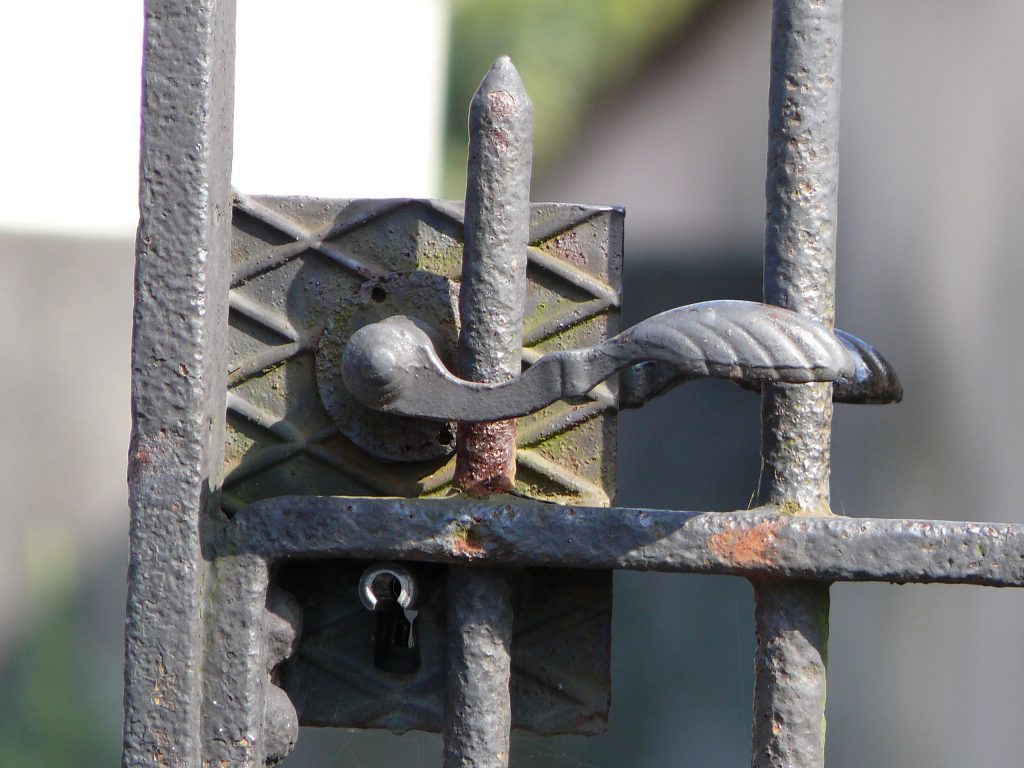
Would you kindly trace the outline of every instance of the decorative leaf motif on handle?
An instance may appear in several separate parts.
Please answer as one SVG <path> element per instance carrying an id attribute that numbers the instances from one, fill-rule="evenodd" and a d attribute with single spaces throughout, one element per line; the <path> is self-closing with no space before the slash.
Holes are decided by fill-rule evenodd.
<path id="1" fill-rule="evenodd" d="M 903 396 L 902 384 L 892 364 L 873 346 L 846 331 L 835 329 L 834 334 L 847 349 L 854 361 L 853 375 L 836 378 L 833 382 L 833 402 L 852 404 L 886 404 L 900 402 Z M 693 378 L 683 373 L 675 366 L 654 360 L 648 360 L 625 368 L 620 375 L 619 409 L 639 408 L 648 401 Z M 737 381 L 740 387 L 760 393 L 761 381 Z"/>

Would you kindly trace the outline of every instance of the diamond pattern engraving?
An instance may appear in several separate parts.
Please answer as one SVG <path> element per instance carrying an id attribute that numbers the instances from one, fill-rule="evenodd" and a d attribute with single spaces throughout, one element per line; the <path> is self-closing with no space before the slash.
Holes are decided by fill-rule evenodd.
<path id="1" fill-rule="evenodd" d="M 233 224 L 228 419 L 223 504 L 229 513 L 263 497 L 287 494 L 430 496 L 449 492 L 455 459 L 400 464 L 377 461 L 341 435 L 321 406 L 316 386 L 314 356 L 318 338 L 340 302 L 368 278 L 395 272 L 427 271 L 457 280 L 461 272 L 462 205 L 456 202 L 407 200 L 323 200 L 308 198 L 237 197 Z M 527 364 L 548 350 L 589 345 L 616 332 L 621 289 L 622 213 L 619 209 L 570 205 L 534 205 L 531 215 L 524 360 Z M 557 404 L 519 421 L 518 491 L 527 496 L 566 503 L 609 505 L 614 494 L 615 393 L 611 385 L 601 385 L 584 404 Z"/>

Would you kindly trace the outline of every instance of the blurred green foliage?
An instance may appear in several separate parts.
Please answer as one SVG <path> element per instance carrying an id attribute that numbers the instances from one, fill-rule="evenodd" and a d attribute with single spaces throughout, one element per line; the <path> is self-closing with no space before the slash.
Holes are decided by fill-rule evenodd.
<path id="1" fill-rule="evenodd" d="M 700 4 L 701 0 L 465 0 L 453 0 L 445 134 L 444 195 L 460 199 L 464 196 L 467 135 L 466 126 L 469 101 L 494 58 L 504 54 L 511 56 L 526 84 L 535 106 L 535 169 L 543 170 L 559 154 L 587 117 L 589 105 L 605 90 L 626 81 L 652 52 L 667 41 Z"/>
<path id="2" fill-rule="evenodd" d="M 95 675 L 103 678 L 103 688 L 119 689 L 120 649 L 97 649 L 90 640 L 95 631 L 88 627 L 90 618 L 83 609 L 86 599 L 74 589 L 66 589 L 36 605 L 25 635 L 7 650 L 0 672 L 3 694 L 0 698 L 0 766 L 7 768 L 38 766 L 48 768 L 74 768 L 117 764 L 120 747 L 119 711 L 104 696 L 97 697 Z M 114 658 L 115 665 L 112 669 L 107 656 Z"/>

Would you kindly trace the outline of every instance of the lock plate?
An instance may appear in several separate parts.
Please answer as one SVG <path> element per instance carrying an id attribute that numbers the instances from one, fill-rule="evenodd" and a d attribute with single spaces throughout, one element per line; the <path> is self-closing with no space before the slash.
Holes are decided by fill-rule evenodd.
<path id="1" fill-rule="evenodd" d="M 453 493 L 454 456 L 444 451 L 427 458 L 382 457 L 351 438 L 351 430 L 332 416 L 332 396 L 324 397 L 317 379 L 318 353 L 323 376 L 325 348 L 356 328 L 337 329 L 362 311 L 345 309 L 374 303 L 373 287 L 461 277 L 462 203 L 425 200 L 334 200 L 236 195 L 233 220 L 229 334 L 230 356 L 222 504 L 228 516 L 257 500 L 286 495 L 441 497 Z M 444 675 L 426 662 L 445 645 L 443 602 L 434 593 L 416 628 L 425 664 L 406 681 L 372 666 L 373 617 L 360 606 L 355 584 L 339 590 L 318 582 L 318 568 L 352 568 L 344 563 L 291 563 L 279 573 L 305 610 L 306 630 L 282 679 L 304 725 L 438 729 Z M 530 569 L 516 577 L 512 688 L 515 725 L 542 733 L 597 733 L 605 727 L 610 698 L 611 573 Z M 526 364 L 551 351 L 591 346 L 617 333 L 621 290 L 623 211 L 617 208 L 563 204 L 532 204 L 523 355 Z M 616 390 L 614 381 L 597 387 L 583 403 L 557 403 L 518 421 L 516 493 L 532 498 L 564 504 L 609 506 L 614 498 Z M 386 297 L 389 311 L 416 314 L 422 294 L 394 292 Z M 578 690 L 566 687 L 560 669 L 588 683 Z M 311 627 L 333 626 L 330 642 Z"/>
<path id="2" fill-rule="evenodd" d="M 445 615 L 445 567 L 426 569 L 420 576 L 429 582 L 429 596 L 419 610 L 415 622 L 420 664 L 412 674 L 389 674 L 375 668 L 373 634 L 378 619 L 360 603 L 356 589 L 366 561 L 307 561 L 286 564 L 275 578 L 284 588 L 298 596 L 305 624 L 298 652 L 280 667 L 280 685 L 289 693 L 303 725 L 390 729 L 397 734 L 410 730 L 440 731 L 443 716 Z M 611 592 L 611 572 L 531 568 L 513 573 L 513 609 L 516 615 L 512 645 L 511 703 L 513 727 L 547 735 L 564 733 L 595 734 L 605 730 L 609 701 L 610 611 L 594 598 Z M 372 701 L 365 693 L 373 690 Z"/>
<path id="3" fill-rule="evenodd" d="M 223 504 L 229 514 L 259 499 L 277 495 L 442 496 L 451 491 L 454 457 L 397 463 L 378 459 L 348 440 L 324 408 L 316 380 L 316 352 L 325 328 L 368 281 L 396 273 L 427 272 L 457 281 L 461 273 L 462 203 L 419 200 L 333 200 L 236 196 L 233 224 L 229 332 L 230 353 Z M 562 204 L 532 205 L 523 358 L 528 363 L 546 352 L 592 345 L 617 332 L 621 287 L 622 209 Z M 584 404 L 555 404 L 519 421 L 516 491 L 528 497 L 568 504 L 608 506 L 614 496 L 616 395 L 614 382 L 599 386 Z"/>

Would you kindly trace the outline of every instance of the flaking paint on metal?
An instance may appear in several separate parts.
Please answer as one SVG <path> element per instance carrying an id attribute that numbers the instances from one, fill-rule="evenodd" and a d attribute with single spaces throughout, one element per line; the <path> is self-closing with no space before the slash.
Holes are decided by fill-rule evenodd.
<path id="1" fill-rule="evenodd" d="M 774 549 L 778 533 L 783 524 L 780 520 L 761 522 L 749 529 L 730 529 L 713 534 L 708 540 L 709 549 L 725 563 L 742 568 L 757 567 L 770 564 L 774 559 Z"/>

